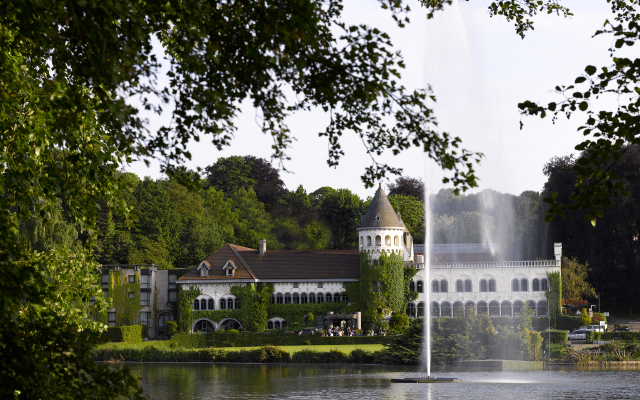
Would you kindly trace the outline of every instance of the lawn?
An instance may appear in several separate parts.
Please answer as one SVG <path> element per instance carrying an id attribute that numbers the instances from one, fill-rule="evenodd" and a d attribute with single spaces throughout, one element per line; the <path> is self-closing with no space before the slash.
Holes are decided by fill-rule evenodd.
<path id="1" fill-rule="evenodd" d="M 308 349 L 325 352 L 335 349 L 342 351 L 346 354 L 348 354 L 355 349 L 362 349 L 369 352 L 380 350 L 383 348 L 383 344 L 349 344 L 347 345 L 304 345 L 276 346 L 292 354 L 301 350 Z M 128 343 L 122 342 L 101 344 L 97 348 L 114 348 L 118 349 L 135 348 L 144 348 L 150 346 L 161 348 L 169 348 L 171 341 L 147 341 L 140 343 Z M 230 351 L 251 350 L 260 348 L 262 346 L 256 346 L 254 347 L 223 347 L 219 349 Z"/>

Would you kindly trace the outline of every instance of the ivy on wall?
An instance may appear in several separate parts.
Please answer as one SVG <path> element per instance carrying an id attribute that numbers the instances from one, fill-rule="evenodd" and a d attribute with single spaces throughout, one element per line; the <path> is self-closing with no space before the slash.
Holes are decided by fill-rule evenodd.
<path id="1" fill-rule="evenodd" d="M 245 330 L 256 332 L 261 332 L 265 330 L 267 325 L 267 306 L 273 291 L 273 285 L 257 284 L 249 284 L 242 286 L 239 285 L 231 287 L 231 293 L 235 295 L 238 299 L 240 304 L 240 313 L 239 320 Z"/>
<path id="2" fill-rule="evenodd" d="M 190 333 L 192 317 L 192 306 L 193 302 L 202 292 L 200 288 L 196 287 L 192 287 L 188 289 L 184 289 L 184 287 L 180 286 L 178 292 L 178 331 L 182 333 Z"/>
<path id="3" fill-rule="evenodd" d="M 133 283 L 129 283 L 128 278 L 129 275 L 126 270 L 109 270 L 109 284 L 108 297 L 116 313 L 116 326 L 140 325 L 140 311 L 142 307 L 140 301 L 140 279 L 138 274 L 134 272 L 135 279 Z M 133 293 L 133 298 L 130 298 L 130 293 Z"/>
<path id="4" fill-rule="evenodd" d="M 550 315 L 562 315 L 562 291 L 561 272 L 547 272 L 547 278 L 549 282 L 549 290 L 545 292 L 546 299 L 549 305 L 549 311 Z"/>

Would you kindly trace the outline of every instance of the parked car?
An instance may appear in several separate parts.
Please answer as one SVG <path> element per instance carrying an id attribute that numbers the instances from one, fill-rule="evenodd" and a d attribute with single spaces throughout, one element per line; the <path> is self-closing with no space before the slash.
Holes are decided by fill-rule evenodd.
<path id="1" fill-rule="evenodd" d="M 585 329 L 578 329 L 568 334 L 568 339 L 571 340 L 586 340 L 586 334 L 587 330 Z"/>
<path id="2" fill-rule="evenodd" d="M 317 333 L 319 331 L 315 328 L 304 328 L 301 330 L 301 334 L 304 335 L 308 334 L 312 335 Z"/>
<path id="3" fill-rule="evenodd" d="M 588 325 L 585 329 L 590 331 L 599 332 L 604 332 L 606 328 L 600 325 Z"/>

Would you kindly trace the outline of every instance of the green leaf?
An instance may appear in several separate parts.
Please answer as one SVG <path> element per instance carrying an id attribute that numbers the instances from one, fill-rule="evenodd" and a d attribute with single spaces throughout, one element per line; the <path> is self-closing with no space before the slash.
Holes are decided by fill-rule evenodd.
<path id="1" fill-rule="evenodd" d="M 582 111 L 586 111 L 588 108 L 588 103 L 585 101 L 584 101 L 579 104 L 579 109 Z"/>
<path id="2" fill-rule="evenodd" d="M 594 74 L 597 70 L 595 66 L 590 65 L 585 68 L 585 72 L 590 76 Z"/>

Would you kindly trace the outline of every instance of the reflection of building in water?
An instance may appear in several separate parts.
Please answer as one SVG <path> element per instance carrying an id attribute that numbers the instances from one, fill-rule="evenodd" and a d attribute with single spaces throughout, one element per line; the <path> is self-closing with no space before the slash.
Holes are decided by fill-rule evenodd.
<path id="1" fill-rule="evenodd" d="M 327 303 L 349 303 L 345 290 L 348 282 L 357 282 L 360 277 L 359 253 L 368 253 L 374 261 L 384 253 L 401 255 L 406 265 L 413 265 L 419 270 L 410 285 L 410 290 L 418 293 L 418 298 L 407 305 L 407 314 L 412 317 L 424 316 L 425 309 L 425 290 L 431 290 L 432 296 L 431 311 L 433 316 L 455 316 L 459 311 L 473 307 L 480 313 L 485 312 L 492 316 L 517 316 L 525 304 L 536 310 L 536 315 L 546 315 L 548 310 L 544 292 L 549 288 L 546 273 L 560 270 L 561 244 L 555 244 L 556 260 L 540 261 L 504 261 L 492 254 L 488 246 L 480 244 L 435 245 L 431 255 L 431 282 L 423 282 L 422 273 L 424 266 L 424 245 L 414 245 L 410 234 L 399 214 L 395 212 L 381 186 L 377 191 L 358 229 L 358 250 L 267 251 L 266 240 L 262 239 L 257 249 L 227 244 L 182 276 L 177 282 L 184 288 L 197 287 L 202 293 L 192 302 L 191 330 L 204 332 L 215 331 L 221 328 L 250 329 L 242 326 L 238 313 L 244 306 L 232 292 L 232 287 L 250 284 L 266 283 L 274 286 L 270 302 L 277 305 L 297 305 Z M 317 327 L 335 325 L 361 327 L 361 317 L 356 314 L 344 318 L 329 314 L 324 319 L 316 317 Z M 272 311 L 268 316 L 266 329 L 285 329 L 293 321 L 287 321 L 285 312 Z M 203 313 L 199 311 L 215 311 L 228 310 L 224 313 Z"/>

